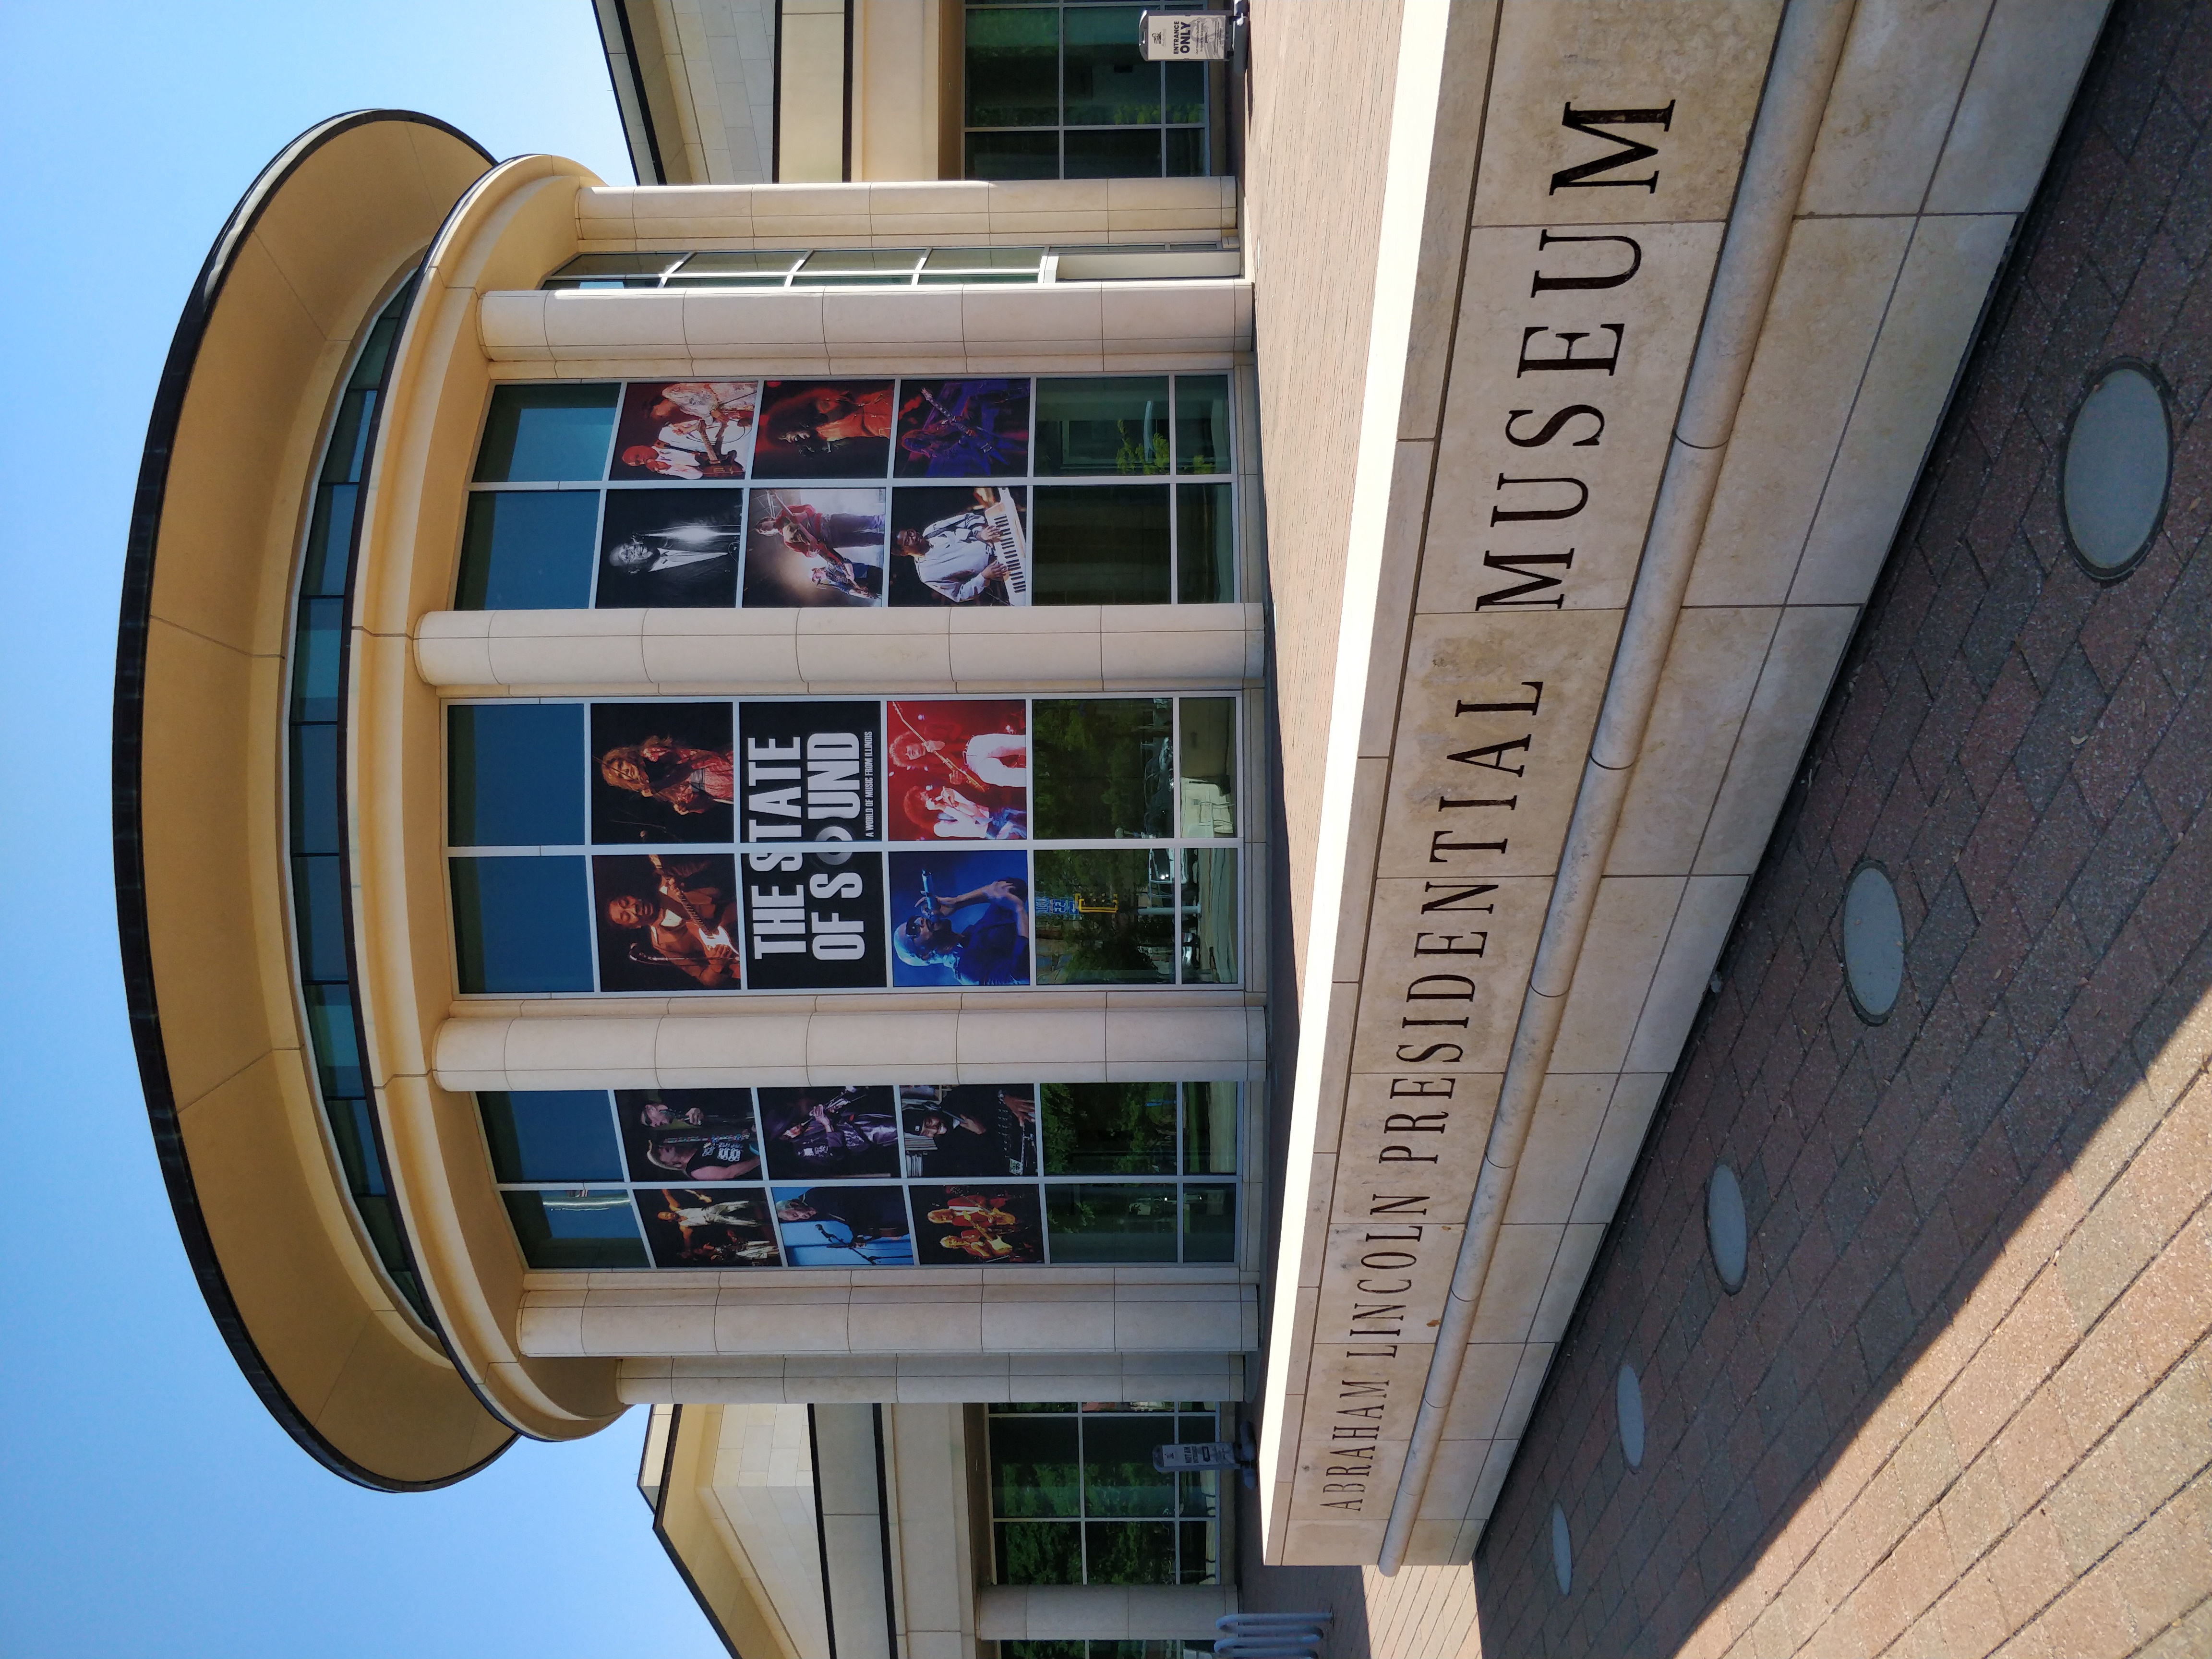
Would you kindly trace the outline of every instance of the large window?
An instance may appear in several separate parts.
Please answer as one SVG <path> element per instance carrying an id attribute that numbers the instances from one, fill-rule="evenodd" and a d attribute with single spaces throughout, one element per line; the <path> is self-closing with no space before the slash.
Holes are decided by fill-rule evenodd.
<path id="1" fill-rule="evenodd" d="M 992 1407 L 988 1420 L 990 1500 L 996 1581 L 1010 1585 L 1160 1585 L 1216 1583 L 1221 1581 L 1220 1477 L 1217 1472 L 1160 1473 L 1152 1468 L 1152 1449 L 1158 1444 L 1213 1442 L 1224 1438 L 1218 1407 L 1208 1402 L 1014 1405 Z"/>
<path id="2" fill-rule="evenodd" d="M 291 657 L 286 753 L 287 825 L 294 940 L 314 1086 L 356 1214 L 392 1286 L 426 1322 L 432 1316 L 410 1253 L 389 1179 L 368 1073 L 362 1063 L 363 1037 L 352 978 L 351 913 L 345 847 L 344 723 L 348 641 L 360 500 L 366 483 L 392 352 L 415 287 L 411 277 L 391 300 L 368 331 L 342 394 L 319 471 L 299 574 Z"/>
<path id="3" fill-rule="evenodd" d="M 467 512 L 456 604 L 462 610 L 601 607 L 836 607 L 1212 603 L 1237 598 L 1229 379 L 1225 374 L 502 384 L 491 399 Z"/>
<path id="4" fill-rule="evenodd" d="M 1167 1082 L 481 1093 L 478 1097 L 490 1159 L 526 1261 L 538 1269 L 1232 1263 L 1236 1261 L 1240 1086 L 1231 1082 Z"/>
<path id="5" fill-rule="evenodd" d="M 1075 0 L 1064 3 L 985 3 L 969 0 L 965 18 L 965 175 L 979 179 L 1201 176 L 1208 173 L 1209 94 L 1205 63 L 1146 63 L 1139 53 L 1142 7 Z M 1206 10 L 1203 3 L 1152 9 Z"/>
<path id="6" fill-rule="evenodd" d="M 1241 981 L 1239 698 L 1186 696 L 1056 698 L 793 699 L 454 703 L 447 707 L 447 838 L 458 984 L 463 994 L 810 992 L 958 988 L 1237 986 Z"/>

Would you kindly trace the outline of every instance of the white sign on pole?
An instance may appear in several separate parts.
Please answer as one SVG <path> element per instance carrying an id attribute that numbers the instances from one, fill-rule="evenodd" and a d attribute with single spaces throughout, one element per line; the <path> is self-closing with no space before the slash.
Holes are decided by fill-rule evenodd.
<path id="1" fill-rule="evenodd" d="M 1161 1444 L 1152 1447 L 1152 1465 L 1157 1471 L 1231 1469 L 1240 1467 L 1239 1448 L 1232 1443 L 1187 1443 L 1179 1444 Z"/>
<path id="2" fill-rule="evenodd" d="M 1140 16 L 1140 50 L 1145 60 L 1224 60 L 1229 55 L 1230 15 L 1224 13 L 1146 12 Z"/>

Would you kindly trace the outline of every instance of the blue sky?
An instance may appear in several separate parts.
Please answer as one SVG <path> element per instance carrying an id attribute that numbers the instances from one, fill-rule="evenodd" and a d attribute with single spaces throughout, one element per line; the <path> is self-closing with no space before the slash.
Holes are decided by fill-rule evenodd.
<path id="1" fill-rule="evenodd" d="M 289 1656 L 708 1656 L 722 1652 L 655 1542 L 633 1481 L 642 1423 L 635 1414 L 579 1445 L 520 1444 L 476 1480 L 435 1495 L 366 1493 L 320 1470 L 267 1417 L 237 1373 L 190 1278 L 157 1175 L 125 1025 L 115 939 L 107 829 L 110 684 L 125 522 L 152 390 L 188 284 L 230 207 L 265 161 L 300 131 L 334 112 L 381 105 L 441 115 L 501 156 L 540 149 L 572 155 L 613 182 L 631 176 L 586 0 L 16 4 L 0 15 L 0 184 L 8 234 L 0 247 L 0 715 L 15 763 L 0 796 L 0 860 L 14 872 L 0 915 L 0 1138 L 15 1185 L 0 1211 L 0 1649 L 13 1659 Z"/>

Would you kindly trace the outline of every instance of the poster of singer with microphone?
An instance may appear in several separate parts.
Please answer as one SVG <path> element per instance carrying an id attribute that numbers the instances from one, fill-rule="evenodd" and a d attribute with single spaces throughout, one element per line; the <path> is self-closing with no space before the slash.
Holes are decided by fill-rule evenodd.
<path id="1" fill-rule="evenodd" d="M 891 865 L 893 982 L 897 987 L 1029 985 L 1030 915 L 1028 860 L 1022 854 L 994 851 L 963 854 L 893 854 Z"/>
<path id="2" fill-rule="evenodd" d="M 735 862 L 728 854 L 595 857 L 592 860 L 601 988 L 607 992 L 738 989 L 742 984 Z"/>

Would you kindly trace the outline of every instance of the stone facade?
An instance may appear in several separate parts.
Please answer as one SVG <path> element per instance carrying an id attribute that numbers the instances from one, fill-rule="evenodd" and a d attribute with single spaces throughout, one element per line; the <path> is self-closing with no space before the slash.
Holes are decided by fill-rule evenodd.
<path id="1" fill-rule="evenodd" d="M 2207 1194 L 2212 1184 L 2211 1000 L 2212 781 L 2212 554 L 2204 548 L 2212 436 L 2198 416 L 2211 379 L 2212 6 L 2123 3 L 2117 9 L 1722 967 L 1719 980 L 1601 1254 L 1475 1563 L 1486 1653 L 2203 1653 L 2212 1641 Z M 2067 422 L 2093 376 L 2121 356 L 2151 364 L 2170 387 L 2175 465 L 2163 528 L 2142 563 L 2119 582 L 2094 582 L 2065 548 L 2057 484 Z M 1862 860 L 1879 861 L 1897 885 L 1908 939 L 1905 992 L 1886 1024 L 1863 1024 L 1844 994 L 1839 945 L 1843 888 Z M 1748 1281 L 1730 1297 L 1708 1264 L 1703 1194 L 1716 1161 L 1741 1176 L 1752 1229 Z M 1649 1438 L 1641 1468 L 1626 1466 L 1616 1429 L 1615 1382 L 1624 1361 L 1640 1373 Z M 1558 1590 L 1551 1543 L 1556 1503 L 1572 1540 L 1571 1590 Z"/>

